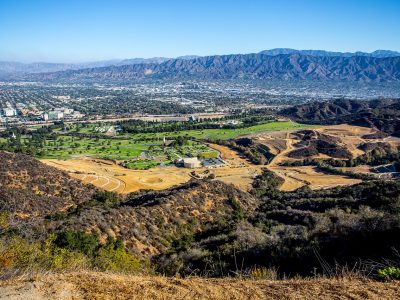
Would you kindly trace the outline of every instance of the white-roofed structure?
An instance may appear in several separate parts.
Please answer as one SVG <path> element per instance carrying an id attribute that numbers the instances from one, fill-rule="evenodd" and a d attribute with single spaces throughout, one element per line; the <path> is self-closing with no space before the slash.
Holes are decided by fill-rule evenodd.
<path id="1" fill-rule="evenodd" d="M 201 162 L 197 157 L 193 157 L 191 158 L 184 158 L 183 160 L 183 164 L 185 168 L 200 168 L 201 166 Z"/>

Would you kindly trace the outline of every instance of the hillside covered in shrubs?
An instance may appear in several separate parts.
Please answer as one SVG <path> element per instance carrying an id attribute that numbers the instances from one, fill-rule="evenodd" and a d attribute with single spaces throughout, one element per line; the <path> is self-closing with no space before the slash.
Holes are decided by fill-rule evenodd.
<path id="1" fill-rule="evenodd" d="M 97 191 L 90 186 L 80 185 L 61 172 L 57 173 L 45 180 L 45 173 L 34 176 L 35 172 L 52 172 L 53 170 L 36 161 L 29 161 L 25 156 L 2 154 L 3 160 L 18 167 L 18 174 L 31 174 L 28 176 L 14 176 L 11 180 L 3 165 L 2 188 L 18 188 L 25 192 L 18 199 L 19 207 L 28 207 L 29 217 L 15 218 L 15 208 L 9 206 L 10 200 L 1 193 L 0 238 L 0 269 L 3 274 L 26 269 L 74 270 L 79 269 L 109 270 L 133 273 L 150 273 L 213 276 L 242 276 L 276 278 L 322 274 L 334 275 L 339 266 L 348 266 L 365 275 L 376 277 L 391 277 L 400 266 L 400 259 L 397 251 L 400 247 L 400 182 L 371 180 L 352 186 L 313 191 L 306 187 L 290 192 L 284 192 L 277 190 L 283 180 L 266 170 L 254 181 L 253 190 L 249 193 L 240 191 L 233 186 L 211 179 L 197 180 L 163 191 L 140 191 L 123 198 L 114 193 Z M 46 192 L 39 184 L 42 180 L 56 186 Z M 68 184 L 68 194 L 65 189 L 55 192 L 59 183 Z M 56 202 L 61 192 L 66 202 Z M 37 193 L 30 187 L 38 185 Z M 21 165 L 22 158 L 29 163 Z"/>
<path id="2" fill-rule="evenodd" d="M 192 243 L 184 248 L 172 250 L 158 257 L 163 271 L 171 274 L 177 272 L 188 274 L 211 274 L 215 276 L 233 275 L 239 273 L 251 274 L 263 270 L 273 270 L 277 276 L 300 274 L 304 276 L 311 276 L 313 272 L 322 273 L 334 273 L 335 264 L 353 266 L 371 274 L 378 272 L 368 262 L 382 262 L 383 258 L 399 260 L 394 251 L 400 247 L 400 242 L 397 237 L 400 233 L 399 205 L 400 201 L 400 182 L 371 181 L 353 186 L 314 191 L 306 187 L 293 192 L 281 192 L 276 189 L 280 181 L 267 170 L 255 183 L 253 194 L 258 196 L 259 205 L 254 214 L 244 216 L 234 222 L 214 225 L 209 231 L 194 234 Z"/>
<path id="3" fill-rule="evenodd" d="M 324 102 L 312 102 L 295 106 L 282 110 L 280 114 L 291 119 L 302 123 L 330 125 L 331 124 L 341 124 L 345 123 L 353 125 L 375 128 L 382 132 L 375 136 L 375 138 L 381 137 L 387 134 L 396 136 L 400 136 L 400 99 L 379 99 L 367 101 L 363 100 L 338 99 Z M 366 137 L 367 138 L 374 138 L 374 136 Z"/>
<path id="4" fill-rule="evenodd" d="M 85 185 L 79 181 L 71 178 L 68 174 L 57 169 L 46 165 L 38 161 L 27 155 L 0 152 L 0 210 L 4 211 L 16 217 L 25 218 L 29 218 L 42 217 L 48 214 L 55 213 L 61 211 L 89 200 L 97 191 L 93 186 Z"/>

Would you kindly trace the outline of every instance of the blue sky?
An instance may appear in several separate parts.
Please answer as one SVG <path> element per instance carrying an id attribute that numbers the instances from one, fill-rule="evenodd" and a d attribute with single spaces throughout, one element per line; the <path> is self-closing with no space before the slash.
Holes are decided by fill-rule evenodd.
<path id="1" fill-rule="evenodd" d="M 283 47 L 301 49 L 320 49 L 338 51 L 372 51 L 378 49 L 387 49 L 400 51 L 400 1 L 396 0 L 296 0 L 207 0 L 189 1 L 168 0 L 162 1 L 148 0 L 144 1 L 112 0 L 107 1 L 83 0 L 0 0 L 0 60 L 28 61 L 70 62 L 93 61 L 107 59 L 162 56 L 173 57 L 192 54 L 203 55 L 258 52 L 267 49 Z"/>

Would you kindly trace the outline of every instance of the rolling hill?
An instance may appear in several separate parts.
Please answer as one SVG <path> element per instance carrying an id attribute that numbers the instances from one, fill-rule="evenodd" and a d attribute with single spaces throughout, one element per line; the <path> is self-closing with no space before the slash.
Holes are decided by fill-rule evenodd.
<path id="1" fill-rule="evenodd" d="M 3 76 L 15 74 L 29 74 L 49 72 L 54 72 L 70 70 L 76 70 L 90 68 L 103 67 L 115 65 L 116 66 L 133 64 L 137 64 L 158 63 L 168 60 L 168 58 L 151 58 L 147 59 L 139 58 L 135 58 L 133 59 L 115 60 L 99 61 L 95 62 L 79 63 L 49 63 L 45 62 L 29 63 L 25 63 L 6 61 L 0 61 L 0 74 L 3 74 Z"/>
<path id="2" fill-rule="evenodd" d="M 112 206 L 99 205 L 82 209 L 68 215 L 67 222 L 63 221 L 57 223 L 56 227 L 63 230 L 88 231 L 99 234 L 104 241 L 108 236 L 123 240 L 129 248 L 139 255 L 155 255 L 168 250 L 175 240 L 181 238 L 187 234 L 197 233 L 203 231 L 209 226 L 223 220 L 229 222 L 234 219 L 235 213 L 239 208 L 252 213 L 258 204 L 257 199 L 246 193 L 242 192 L 230 185 L 225 184 L 219 181 L 192 181 L 177 187 L 159 192 L 150 192 L 130 197 L 128 200 Z"/>
<path id="3" fill-rule="evenodd" d="M 371 127 L 391 135 L 400 136 L 400 101 L 397 99 L 379 99 L 368 101 L 340 99 L 323 102 L 313 102 L 288 108 L 281 111 L 282 115 L 299 122 L 314 124 L 337 124 L 346 123 L 360 126 Z"/>
<path id="4" fill-rule="evenodd" d="M 0 61 L 0 75 L 5 76 L 9 76 L 13 74 L 33 74 L 38 73 L 57 72 L 71 70 L 78 70 L 82 69 L 103 67 L 112 66 L 118 66 L 138 64 L 146 64 L 151 63 L 156 64 L 164 62 L 173 58 L 159 57 L 154 57 L 152 58 L 140 58 L 122 59 L 118 59 L 99 61 L 76 63 L 51 63 L 45 62 L 25 63 L 10 61 Z M 176 59 L 192 59 L 198 56 L 181 56 Z"/>
<path id="5" fill-rule="evenodd" d="M 11 219 L 17 219 L 30 220 L 43 217 L 48 214 L 54 214 L 60 212 L 84 202 L 90 200 L 97 191 L 93 186 L 83 184 L 79 181 L 71 178 L 68 174 L 57 169 L 46 165 L 26 155 L 4 152 L 0 152 L 0 211 L 6 212 Z"/>

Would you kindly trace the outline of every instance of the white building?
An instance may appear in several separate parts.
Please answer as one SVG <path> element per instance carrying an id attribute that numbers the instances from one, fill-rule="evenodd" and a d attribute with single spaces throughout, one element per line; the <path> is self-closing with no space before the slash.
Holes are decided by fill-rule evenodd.
<path id="1" fill-rule="evenodd" d="M 43 114 L 43 118 L 45 121 L 54 120 L 60 120 L 64 118 L 64 113 L 59 111 L 51 111 Z"/>
<path id="2" fill-rule="evenodd" d="M 9 117 L 17 116 L 16 115 L 16 110 L 12 108 L 3 108 L 3 112 L 4 116 Z"/>
<path id="3" fill-rule="evenodd" d="M 74 113 L 74 110 L 70 108 L 62 108 L 60 109 L 59 110 L 59 111 L 64 113 L 64 115 L 70 115 Z"/>
<path id="4" fill-rule="evenodd" d="M 185 168 L 200 168 L 201 166 L 201 162 L 197 157 L 193 157 L 191 158 L 184 158 L 183 160 L 183 164 Z"/>
<path id="5" fill-rule="evenodd" d="M 82 114 L 78 111 L 74 111 L 71 116 L 71 117 L 75 119 L 79 119 L 84 117 L 84 114 Z"/>

